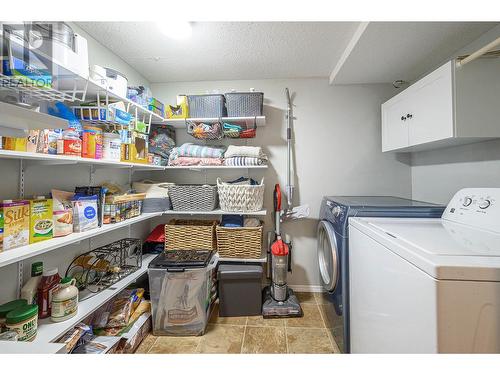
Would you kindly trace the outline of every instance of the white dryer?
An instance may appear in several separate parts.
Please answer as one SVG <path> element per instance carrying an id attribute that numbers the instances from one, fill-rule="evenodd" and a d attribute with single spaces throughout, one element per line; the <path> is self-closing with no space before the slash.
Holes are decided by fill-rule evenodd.
<path id="1" fill-rule="evenodd" d="M 350 291 L 350 340 L 352 353 L 500 353 L 500 188 L 464 189 L 455 194 L 440 219 L 383 218 L 351 218 L 349 223 L 350 249 L 349 267 Z"/>

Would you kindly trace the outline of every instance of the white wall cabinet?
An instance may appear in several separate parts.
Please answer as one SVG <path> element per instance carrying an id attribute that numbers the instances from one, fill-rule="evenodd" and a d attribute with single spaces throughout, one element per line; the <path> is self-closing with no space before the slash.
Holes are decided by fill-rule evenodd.
<path id="1" fill-rule="evenodd" d="M 382 104 L 382 151 L 415 151 L 475 142 L 500 137 L 500 75 L 500 59 L 486 59 L 475 61 L 458 68 L 455 60 L 451 60 L 386 102 Z"/>

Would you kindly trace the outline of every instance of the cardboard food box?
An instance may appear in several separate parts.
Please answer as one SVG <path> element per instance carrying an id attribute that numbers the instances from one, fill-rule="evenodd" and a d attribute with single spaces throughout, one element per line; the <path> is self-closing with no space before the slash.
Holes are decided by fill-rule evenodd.
<path id="1" fill-rule="evenodd" d="M 53 204 L 52 199 L 35 199 L 30 201 L 30 243 L 36 243 L 53 238 L 53 230 L 54 226 L 53 219 Z"/>
<path id="2" fill-rule="evenodd" d="M 3 250 L 9 250 L 17 247 L 24 246 L 29 244 L 30 230 L 30 208 L 29 201 L 25 200 L 16 200 L 12 201 L 3 201 L 2 206 L 4 224 L 3 225 Z"/>

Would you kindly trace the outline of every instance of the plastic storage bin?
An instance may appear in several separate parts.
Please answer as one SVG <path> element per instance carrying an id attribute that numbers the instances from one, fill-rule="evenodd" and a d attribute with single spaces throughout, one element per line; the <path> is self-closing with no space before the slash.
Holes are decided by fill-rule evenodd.
<path id="1" fill-rule="evenodd" d="M 213 304 L 217 297 L 216 276 L 215 270 L 218 262 L 218 255 L 211 251 L 171 251 L 160 254 L 149 264 L 148 271 L 153 321 L 153 335 L 183 336 L 195 336 L 202 335 L 205 331 L 210 315 Z"/>
<path id="2" fill-rule="evenodd" d="M 263 102 L 264 94 L 261 92 L 232 92 L 230 93 L 226 93 L 225 96 L 227 112 L 228 117 L 239 117 L 262 116 L 263 112 Z"/>
<path id="3" fill-rule="evenodd" d="M 219 288 L 219 316 L 225 317 L 236 316 L 249 316 L 262 314 L 262 267 L 259 265 L 240 265 L 224 264 L 219 266 L 218 274 Z"/>
<path id="4" fill-rule="evenodd" d="M 188 99 L 189 115 L 192 118 L 217 118 L 224 117 L 226 113 L 225 108 L 225 102 L 224 95 L 218 94 L 207 94 L 203 95 L 188 95 Z"/>
<path id="5" fill-rule="evenodd" d="M 174 210 L 179 211 L 213 211 L 217 206 L 218 201 L 217 198 L 217 186 L 209 185 L 173 185 L 169 187 L 169 193 L 172 204 Z"/>

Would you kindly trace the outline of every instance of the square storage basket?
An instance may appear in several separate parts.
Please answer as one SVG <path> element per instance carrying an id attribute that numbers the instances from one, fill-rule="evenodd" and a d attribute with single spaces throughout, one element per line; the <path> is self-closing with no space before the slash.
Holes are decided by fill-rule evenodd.
<path id="1" fill-rule="evenodd" d="M 217 250 L 215 229 L 217 224 L 217 221 L 187 220 L 174 219 L 165 225 L 165 250 Z"/>
<path id="2" fill-rule="evenodd" d="M 226 113 L 225 108 L 225 100 L 224 95 L 218 94 L 207 94 L 203 95 L 188 95 L 188 99 L 189 113 L 190 118 L 217 118 L 224 117 Z"/>
<path id="3" fill-rule="evenodd" d="M 230 227 L 216 226 L 217 245 L 220 258 L 231 258 L 254 259 L 260 258 L 262 254 L 262 241 L 263 225 L 262 221 L 259 227 Z"/>
<path id="4" fill-rule="evenodd" d="M 262 179 L 261 183 L 257 185 L 243 184 L 245 185 L 224 183 L 220 178 L 217 178 L 217 185 L 221 210 L 228 212 L 253 212 L 261 210 L 263 206 L 265 185 L 264 184 L 264 179 Z"/>
<path id="5" fill-rule="evenodd" d="M 226 93 L 225 95 L 227 112 L 227 117 L 239 117 L 262 116 L 263 112 L 263 102 L 264 94 L 261 92 L 235 92 L 233 93 Z"/>
<path id="6" fill-rule="evenodd" d="M 217 186 L 209 185 L 173 185 L 168 188 L 173 210 L 178 211 L 213 211 L 217 206 L 218 201 L 217 196 Z"/>

